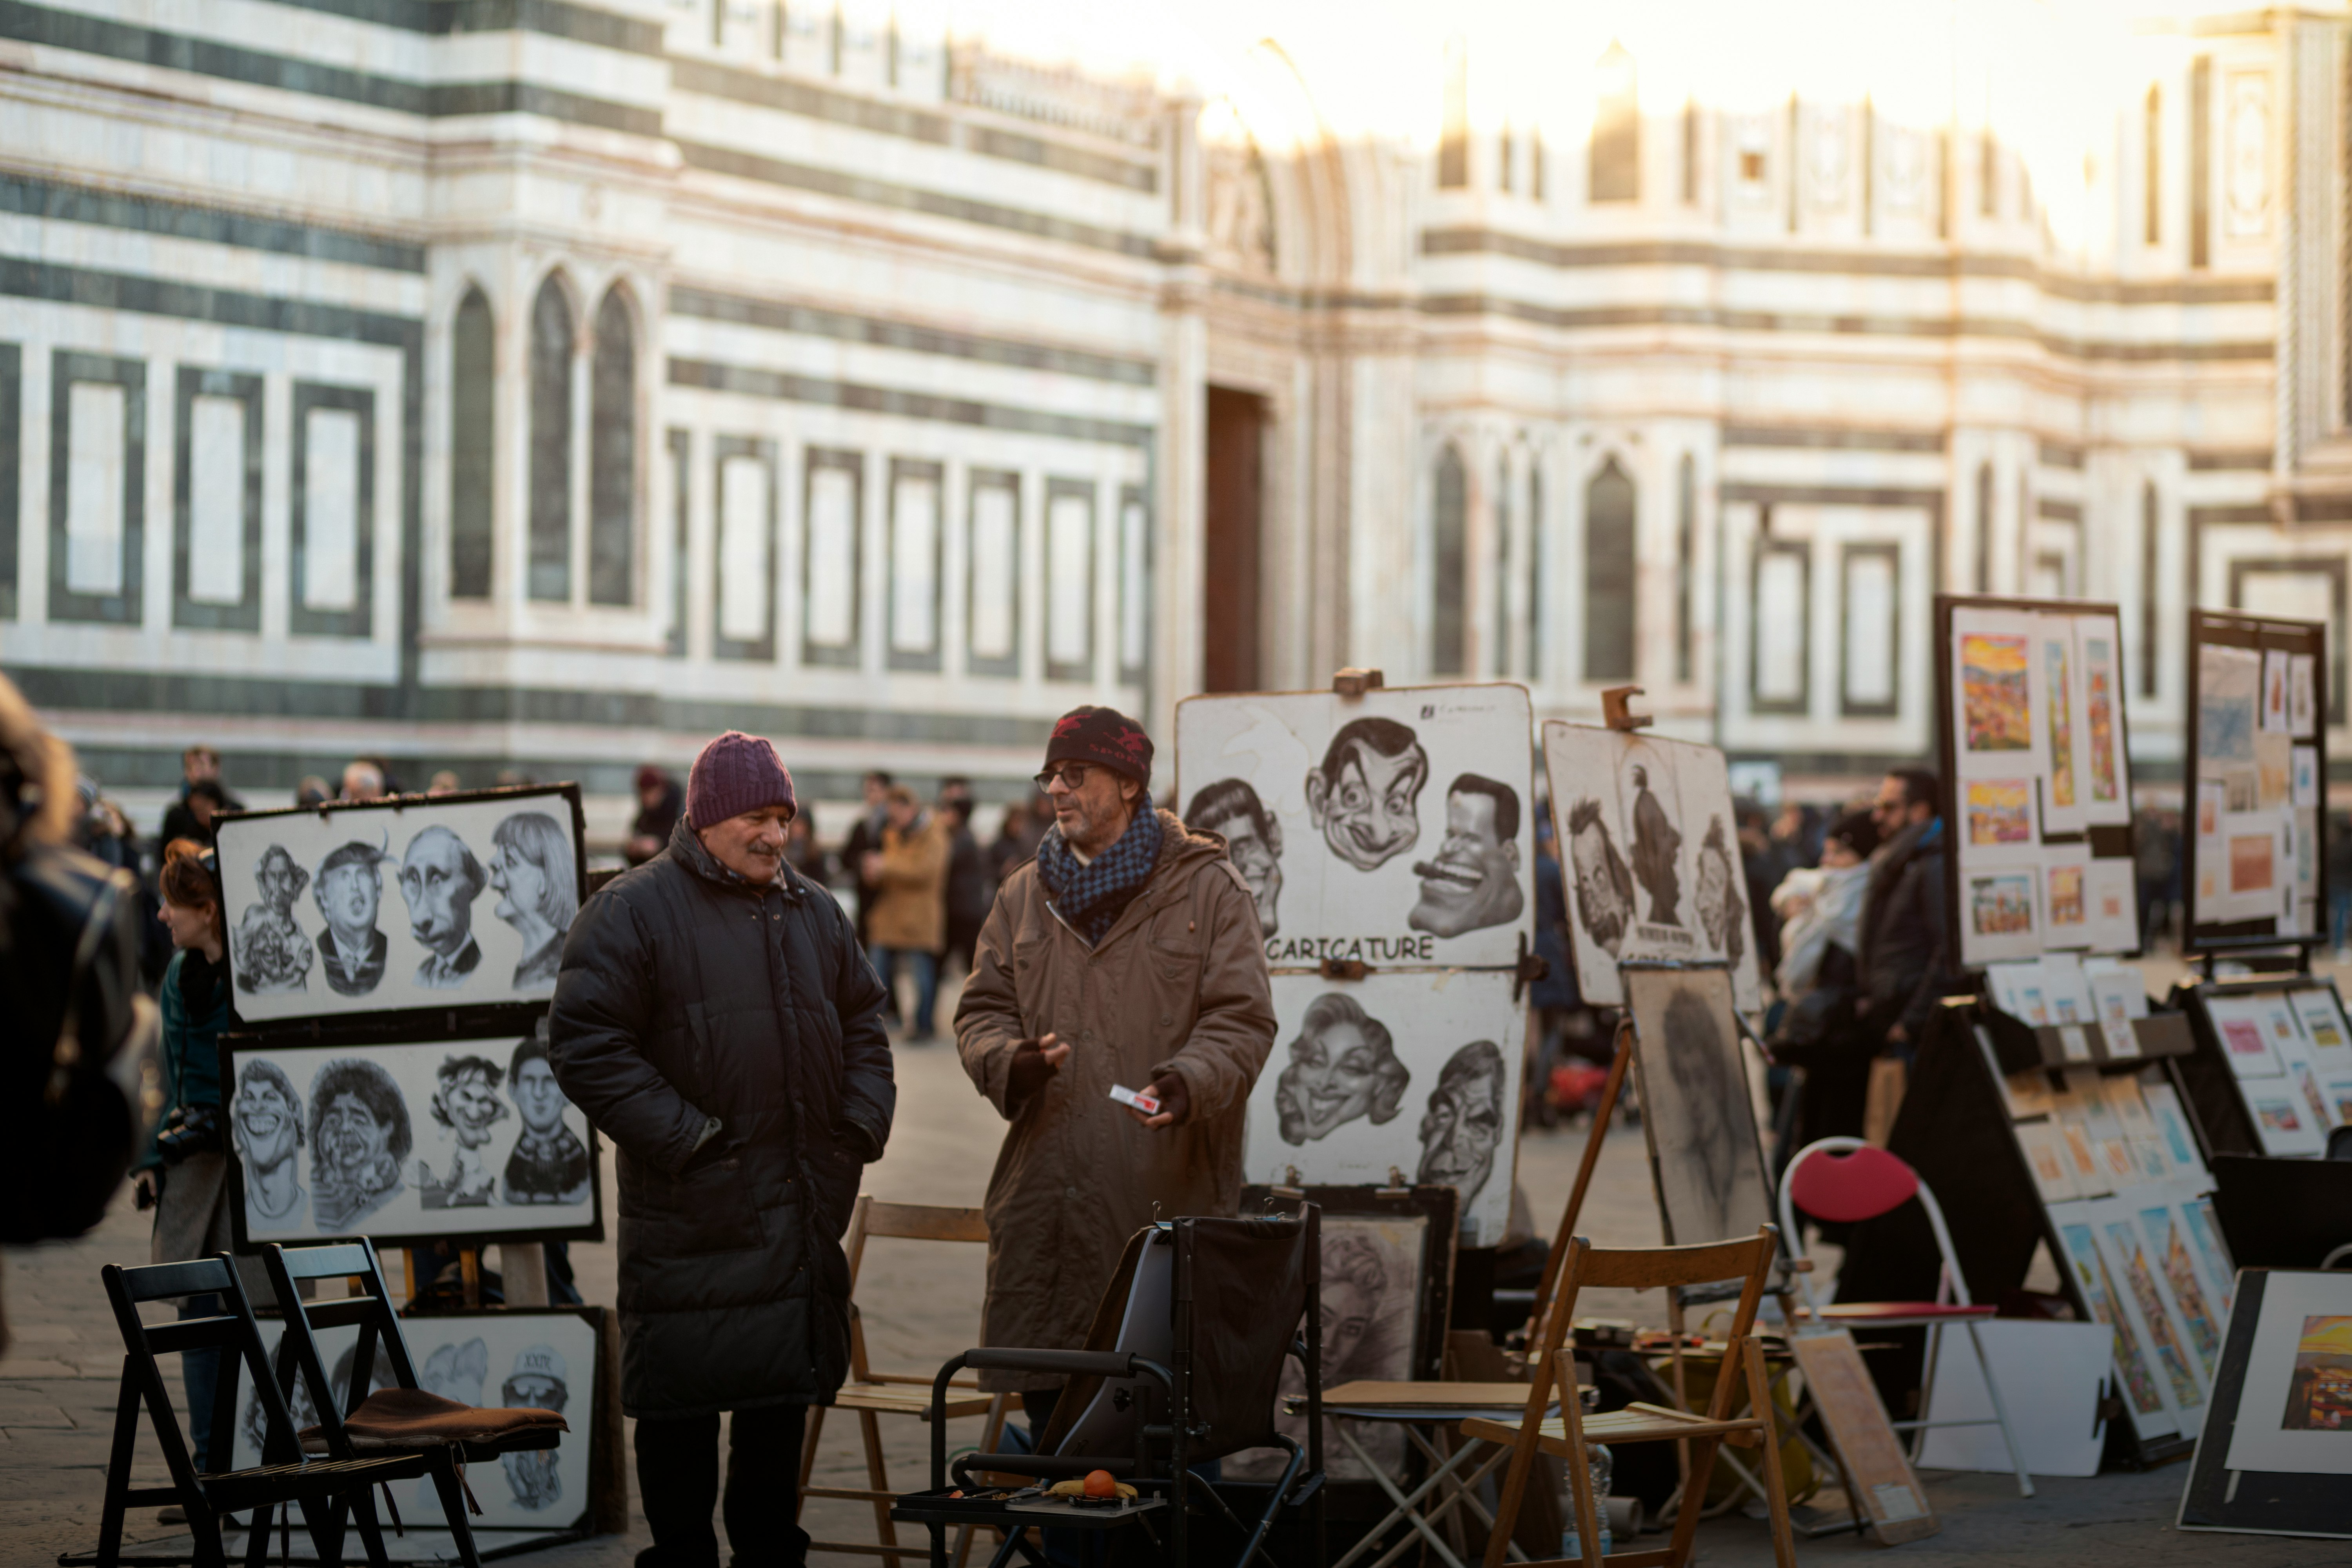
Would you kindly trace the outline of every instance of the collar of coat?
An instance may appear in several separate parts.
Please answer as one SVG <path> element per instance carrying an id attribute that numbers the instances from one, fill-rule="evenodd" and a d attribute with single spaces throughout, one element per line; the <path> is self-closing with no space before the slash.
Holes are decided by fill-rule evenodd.
<path id="1" fill-rule="evenodd" d="M 1099 953 L 1160 909 L 1189 895 L 1190 878 L 1175 874 L 1205 860 L 1223 860 L 1228 851 L 1222 835 L 1188 827 L 1174 812 L 1158 808 L 1157 814 L 1162 831 L 1160 853 L 1146 884 L 1093 949 Z M 1036 895 L 1052 912 L 1052 903 L 1042 876 L 1035 884 Z M 1025 863 L 1034 877 L 1036 869 L 1034 858 Z M 1052 919 L 1068 928 L 1057 911 Z"/>
<path id="2" fill-rule="evenodd" d="M 720 862 L 708 848 L 682 815 L 673 828 L 667 854 L 674 860 L 715 885 L 757 898 L 773 890 L 781 893 L 788 900 L 798 900 L 810 884 L 793 868 L 788 858 L 781 864 L 775 880 L 764 886 L 753 883 Z"/>

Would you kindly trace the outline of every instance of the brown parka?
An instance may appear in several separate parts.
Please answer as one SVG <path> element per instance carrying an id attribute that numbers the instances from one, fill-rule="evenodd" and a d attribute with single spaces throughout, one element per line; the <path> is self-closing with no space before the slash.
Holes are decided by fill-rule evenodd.
<path id="1" fill-rule="evenodd" d="M 1242 1180 L 1245 1102 L 1274 1042 L 1276 1021 L 1255 908 L 1219 836 L 1189 830 L 1171 812 L 1159 812 L 1164 841 L 1150 879 L 1093 951 L 1050 908 L 1033 859 L 1008 875 L 984 926 L 954 1020 L 959 1054 L 973 1082 L 1011 1122 L 984 1200 L 990 1237 L 983 1345 L 1079 1349 L 1127 1239 L 1154 1216 L 1234 1215 Z M 1191 1100 L 1182 1123 L 1148 1130 L 1108 1094 L 1114 1083 L 1139 1090 L 1170 1069 L 1183 1078 Z M 1007 1103 L 1008 1076 L 1016 1044 L 1053 1031 L 1072 1051 L 1058 1071 L 1024 1103 Z M 1055 1376 L 982 1372 L 982 1387 L 994 1391 L 1051 1388 Z"/>
<path id="2" fill-rule="evenodd" d="M 869 905 L 866 941 L 875 947 L 937 953 L 944 947 L 945 892 L 950 847 L 949 832 L 934 816 L 904 830 L 886 825 L 880 836 L 881 869 L 875 885 L 879 890 Z"/>

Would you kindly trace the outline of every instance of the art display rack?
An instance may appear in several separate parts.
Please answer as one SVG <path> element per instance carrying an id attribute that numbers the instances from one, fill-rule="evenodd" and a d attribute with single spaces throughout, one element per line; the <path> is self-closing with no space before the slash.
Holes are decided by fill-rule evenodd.
<path id="1" fill-rule="evenodd" d="M 2085 1223 L 2071 1207 L 2054 1212 L 2020 1128 L 2038 1124 L 2013 1114 L 2011 1081 L 2051 1090 L 2053 1074 L 2069 1071 L 2153 1081 L 2191 1047 L 2184 1018 L 2174 1013 L 2135 1021 L 2142 1056 L 2116 1057 L 2093 1029 L 2095 1060 L 2069 1058 L 2055 1028 L 2030 1026 L 1976 997 L 1957 997 L 1939 1006 L 1916 1053 L 1908 1087 L 1886 1145 L 1940 1195 L 1954 1251 L 1973 1300 L 1999 1304 L 2024 1289 L 2038 1246 L 2047 1246 L 2076 1321 L 2107 1321 L 2069 1259 L 2065 1225 Z M 1942 1260 L 1924 1217 L 1908 1206 L 1853 1227 L 1839 1279 L 1840 1300 L 1931 1300 L 1936 1299 Z M 2165 1433 L 2163 1415 L 2138 1417 L 2119 1385 L 2112 1401 L 2109 1453 L 2137 1468 L 2162 1463 L 2189 1450 L 2195 1427 Z M 2171 1160 L 2160 1179 L 2136 1175 L 2107 1194 L 2065 1201 L 2110 1203 L 2130 1193 L 2175 1208 L 2210 1191 L 2200 1155 L 2193 1165 Z M 1924 1368 L 1906 1361 L 1898 1373 L 1879 1373 L 1891 1407 L 1898 1407 L 1925 1383 Z M 2126 1326 L 2139 1343 L 2147 1338 L 2135 1304 L 2125 1307 Z M 2054 1132 L 2058 1119 L 2053 1108 L 2039 1122 Z"/>
<path id="2" fill-rule="evenodd" d="M 2346 1031 L 2344 1001 L 2335 981 L 2301 967 L 2291 971 L 2226 977 L 2198 977 L 2180 983 L 2171 995 L 2193 1032 L 2191 1047 L 2173 1058 L 2168 1065 L 2207 1156 L 2236 1154 L 2274 1157 L 2320 1156 L 2331 1128 L 2352 1123 L 2352 1036 Z M 2216 1006 L 2235 1013 L 2235 1002 L 2274 998 L 2283 1004 L 2296 994 L 2324 993 L 2333 1005 L 2336 1033 L 2347 1043 L 2329 1047 L 2313 1039 L 2301 1009 L 2289 1003 L 2284 1009 L 2287 1021 L 2303 1031 L 2300 1040 L 2265 1041 L 2275 1050 L 2284 1044 L 2284 1072 L 2246 1075 L 2238 1070 L 2223 1023 L 2242 1029 L 2241 1020 L 2216 1016 Z M 2299 1124 L 2291 1137 L 2275 1126 L 2282 1104 Z M 2275 1016 L 2281 1008 L 2257 1005 L 2260 1015 Z M 2312 1073 L 2308 1086 L 2297 1067 Z"/>
<path id="3" fill-rule="evenodd" d="M 541 997 L 441 1006 L 345 1007 L 305 1016 L 245 1020 L 222 1036 L 224 1087 L 234 1098 L 237 1058 L 278 1051 L 438 1049 L 478 1043 L 488 1047 L 545 1030 L 549 1001 Z M 227 839 L 244 839 L 273 826 L 390 818 L 394 824 L 445 816 L 470 807 L 503 809 L 544 803 L 560 814 L 569 833 L 575 880 L 574 909 L 588 893 L 582 792 L 574 783 L 398 796 L 367 802 L 329 802 L 311 808 L 223 814 L 215 832 Z M 451 1216 L 446 1225 L 356 1227 L 381 1246 L 395 1247 L 461 1237 L 476 1244 L 498 1243 L 508 1251 L 506 1273 L 537 1276 L 507 1280 L 509 1302 L 538 1306 L 547 1301 L 543 1262 L 536 1246 L 546 1242 L 604 1239 L 602 1141 L 590 1125 L 584 1138 L 589 1162 L 589 1219 L 574 1226 L 502 1229 L 498 1216 L 519 1211 L 499 1205 L 450 1207 L 435 1211 Z M 249 1254 L 269 1240 L 294 1245 L 346 1237 L 322 1231 L 316 1236 L 265 1235 L 257 1240 L 247 1234 L 245 1166 L 234 1137 L 229 1146 L 233 1235 L 236 1250 Z M 239 996 L 238 934 L 234 922 L 226 954 L 233 994 Z M 480 1274 L 478 1258 L 467 1262 L 467 1305 L 478 1305 L 473 1282 Z M 331 1004 L 333 998 L 322 989 L 319 1000 Z M 411 1107 L 412 1124 L 422 1108 Z"/>
<path id="4" fill-rule="evenodd" d="M 2309 950 L 2324 941 L 2328 899 L 2325 844 L 2328 725 L 2341 721 L 2342 685 L 2329 665 L 2326 625 L 2229 612 L 2192 610 L 2189 616 L 2186 758 L 2187 769 L 2182 832 L 2183 953 L 2204 955 L 2209 976 L 2214 954 L 2291 949 L 2306 967 Z M 2246 917 L 2218 908 L 2237 876 L 2235 828 L 2252 813 L 2282 808 L 2292 815 L 2292 843 L 2280 853 L 2273 875 L 2309 860 L 2312 910 L 2289 922 L 2305 929 L 2283 931 L 2277 914 Z M 2265 768 L 2276 769 L 2260 754 L 2266 739 L 2285 753 L 2287 801 L 2264 807 L 2259 799 Z M 2226 668 L 2251 667 L 2257 681 L 2251 732 L 2238 696 L 2220 690 Z M 2274 728 L 2268 711 L 2273 672 L 2282 670 L 2287 688 L 2284 728 Z M 2242 806 L 2231 793 L 2242 795 L 2252 778 L 2255 799 Z M 2242 751 L 2253 760 L 2228 765 Z"/>

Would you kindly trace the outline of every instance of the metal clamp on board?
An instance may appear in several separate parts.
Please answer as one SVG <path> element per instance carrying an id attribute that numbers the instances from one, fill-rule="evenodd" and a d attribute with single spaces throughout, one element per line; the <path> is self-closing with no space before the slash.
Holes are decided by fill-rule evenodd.
<path id="1" fill-rule="evenodd" d="M 1512 998 L 1516 1005 L 1522 999 L 1528 987 L 1549 977 L 1550 971 L 1549 961 L 1532 952 L 1527 933 L 1523 931 L 1518 934 Z"/>
<path id="2" fill-rule="evenodd" d="M 1359 981 L 1376 972 L 1376 967 L 1361 960 L 1325 957 L 1320 961 L 1319 973 L 1322 978 L 1332 980 Z"/>
<path id="3" fill-rule="evenodd" d="M 1644 694 L 1644 688 L 1629 685 L 1606 689 L 1601 693 L 1605 726 L 1612 730 L 1629 731 L 1652 725 L 1654 721 L 1654 715 L 1630 712 L 1629 698 Z"/>

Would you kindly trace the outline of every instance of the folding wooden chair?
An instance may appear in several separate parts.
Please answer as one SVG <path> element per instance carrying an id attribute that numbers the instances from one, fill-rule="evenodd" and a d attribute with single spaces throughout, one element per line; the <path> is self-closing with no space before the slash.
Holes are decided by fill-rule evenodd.
<path id="1" fill-rule="evenodd" d="M 299 1503 L 320 1563 L 341 1564 L 342 1525 L 339 1503 L 348 1497 L 355 1509 L 370 1563 L 383 1568 L 389 1563 L 368 1495 L 373 1485 L 425 1474 L 425 1461 L 417 1455 L 313 1460 L 302 1457 L 282 1385 L 269 1375 L 257 1321 L 234 1266 L 225 1253 L 209 1258 L 128 1269 L 108 1265 L 100 1273 L 126 1351 L 105 1489 L 97 1565 L 115 1568 L 121 1560 L 124 1519 L 129 1507 L 176 1503 L 185 1510 L 194 1540 L 194 1561 L 203 1568 L 226 1568 L 221 1515 L 252 1509 L 246 1562 L 256 1568 L 265 1561 L 274 1510 L 291 1510 Z M 207 1457 L 224 1468 L 198 1474 L 157 1363 L 158 1354 L 222 1350 Z M 250 1373 L 266 1425 L 261 1465 L 242 1470 L 227 1468 L 235 1455 L 240 1370 Z M 142 1401 L 173 1481 L 167 1488 L 133 1488 L 129 1483 Z M 140 1304 L 211 1294 L 220 1296 L 226 1310 L 216 1315 L 149 1325 L 139 1318 Z"/>
<path id="2" fill-rule="evenodd" d="M 809 1497 L 871 1501 L 878 1537 L 876 1542 L 811 1542 L 809 1552 L 885 1556 L 893 1562 L 926 1556 L 926 1546 L 898 1547 L 889 1510 L 895 1500 L 881 1444 L 879 1417 L 887 1415 L 932 1419 L 932 1373 L 876 1371 L 869 1363 L 856 1289 L 866 1240 L 875 1237 L 986 1245 L 989 1234 L 980 1209 L 898 1204 L 859 1195 L 844 1244 L 851 1276 L 851 1372 L 831 1408 L 857 1413 L 866 1460 L 869 1488 L 811 1488 L 810 1482 L 827 1406 L 811 1407 L 803 1446 L 799 1495 L 803 1508 Z M 1005 1421 L 1011 1395 L 980 1394 L 976 1381 L 958 1381 L 943 1409 L 947 1418 L 983 1414 L 987 1418 L 981 1448 L 993 1448 Z M 960 1568 L 969 1554 L 972 1531 L 967 1528 L 960 1533 L 955 1561 Z"/>
<path id="3" fill-rule="evenodd" d="M 281 1394 L 289 1393 L 297 1371 L 305 1381 L 320 1419 L 317 1430 L 298 1435 L 306 1448 L 345 1461 L 360 1457 L 346 1423 L 373 1415 L 379 1408 L 401 1404 L 392 1391 L 417 1391 L 421 1386 L 372 1242 L 362 1241 L 294 1248 L 271 1244 L 262 1256 L 285 1322 L 273 1373 Z M 559 1446 L 563 1423 L 545 1420 L 546 1414 L 459 1408 L 447 1413 L 464 1436 L 416 1430 L 412 1452 L 433 1480 L 455 1545 L 466 1568 L 480 1568 L 481 1559 L 471 1529 L 460 1464 L 494 1462 L 504 1453 L 547 1449 Z M 358 1326 L 345 1406 L 339 1410 L 316 1331 L 352 1325 Z M 301 1282 L 341 1277 L 359 1284 L 362 1293 L 338 1300 L 304 1300 Z M 393 1381 L 388 1388 L 376 1388 L 373 1370 L 379 1350 L 388 1363 Z M 341 1502 L 329 1505 L 340 1519 Z"/>
<path id="4" fill-rule="evenodd" d="M 1532 1377 L 1525 1410 L 1513 1419 L 1471 1418 L 1461 1424 L 1464 1435 L 1511 1445 L 1513 1450 L 1486 1558 L 1486 1568 L 1500 1568 L 1540 1450 L 1565 1460 L 1583 1556 L 1585 1568 L 1683 1568 L 1688 1563 L 1700 1510 L 1682 1508 L 1667 1549 L 1600 1554 L 1597 1505 L 1584 1458 L 1588 1445 L 1673 1441 L 1689 1444 L 1683 1496 L 1703 1499 L 1720 1447 L 1760 1447 L 1775 1555 L 1779 1568 L 1794 1568 L 1794 1552 L 1763 1352 L 1752 1331 L 1758 1307 L 1767 1289 L 1778 1243 L 1777 1228 L 1766 1224 L 1751 1240 L 1643 1249 L 1596 1249 L 1581 1236 L 1571 1240 L 1561 1269 L 1559 1305 L 1546 1319 L 1541 1346 L 1531 1346 Z M 1572 1359 L 1562 1349 L 1577 1295 L 1584 1286 L 1618 1289 L 1683 1288 L 1735 1279 L 1744 1281 L 1709 1409 L 1705 1416 L 1638 1402 L 1606 1415 L 1583 1415 L 1573 1382 Z M 1735 1390 L 1745 1381 L 1751 1414 L 1734 1418 Z M 1544 1409 L 1556 1397 L 1561 1414 L 1547 1419 Z"/>

